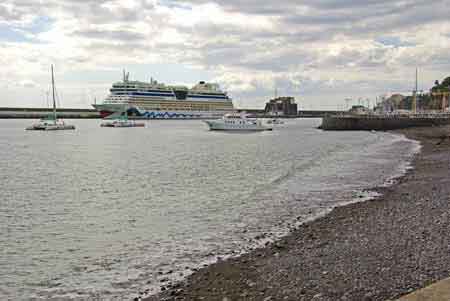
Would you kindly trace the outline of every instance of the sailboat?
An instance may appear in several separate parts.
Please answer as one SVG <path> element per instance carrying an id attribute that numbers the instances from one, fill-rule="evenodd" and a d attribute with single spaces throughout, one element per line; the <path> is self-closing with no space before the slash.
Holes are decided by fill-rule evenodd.
<path id="1" fill-rule="evenodd" d="M 26 128 L 26 130 L 41 130 L 45 131 L 58 130 L 74 130 L 76 126 L 72 125 L 69 125 L 64 123 L 64 121 L 58 119 L 57 116 L 56 108 L 55 91 L 54 76 L 53 65 L 51 65 L 52 85 L 53 108 L 53 110 L 52 114 L 51 114 L 46 117 L 41 119 L 38 123 Z"/>

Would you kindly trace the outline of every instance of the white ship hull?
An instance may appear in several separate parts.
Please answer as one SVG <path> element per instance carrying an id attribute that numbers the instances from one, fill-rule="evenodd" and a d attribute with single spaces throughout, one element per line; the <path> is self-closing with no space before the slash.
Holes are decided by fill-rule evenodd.
<path id="1" fill-rule="evenodd" d="M 66 130 L 74 130 L 76 126 L 64 124 L 63 122 L 56 122 L 52 123 L 46 122 L 41 122 L 37 124 L 33 124 L 32 126 L 26 128 L 26 130 L 36 130 L 47 131 Z"/>
<path id="2" fill-rule="evenodd" d="M 115 113 L 127 111 L 129 116 L 137 118 L 148 119 L 213 119 L 220 118 L 224 115 L 228 113 L 232 113 L 232 111 L 199 111 L 177 110 L 147 110 L 136 107 L 131 107 L 126 104 L 102 104 L 98 105 L 96 103 L 93 107 L 100 112 L 101 117 L 105 118 Z"/>
<path id="3" fill-rule="evenodd" d="M 145 123 L 141 122 L 137 122 L 132 120 L 124 119 L 117 119 L 113 120 L 105 120 L 105 121 L 101 123 L 101 127 L 107 127 L 120 128 L 139 127 L 145 127 Z"/>
<path id="4" fill-rule="evenodd" d="M 157 119 L 202 119 L 219 118 L 226 114 L 234 111 L 232 100 L 224 91 L 220 90 L 218 84 L 201 81 L 197 84 L 190 88 L 183 86 L 168 86 L 151 79 L 151 82 L 129 81 L 129 74 L 124 72 L 123 81 L 114 83 L 110 89 L 110 93 L 103 102 L 102 104 L 93 104 L 94 108 L 99 111 L 102 118 L 120 113 L 121 114 L 126 111 L 128 116 L 132 116 L 136 118 Z"/>
<path id="5" fill-rule="evenodd" d="M 218 120 L 209 120 L 204 122 L 209 126 L 210 130 L 227 131 L 268 131 L 273 130 L 273 127 L 266 125 L 261 124 L 260 122 L 254 121 L 249 121 L 241 122 L 237 121 L 233 123 L 226 123 L 226 121 L 222 119 Z"/>

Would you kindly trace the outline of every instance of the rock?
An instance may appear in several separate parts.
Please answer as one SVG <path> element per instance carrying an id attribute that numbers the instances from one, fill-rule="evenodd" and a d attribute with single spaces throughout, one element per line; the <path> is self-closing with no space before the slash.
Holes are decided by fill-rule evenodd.
<path id="1" fill-rule="evenodd" d="M 285 248 L 282 244 L 278 243 L 277 242 L 274 246 L 276 247 L 274 248 L 280 249 L 284 249 Z"/>
<path id="2" fill-rule="evenodd" d="M 366 293 L 363 297 L 363 301 L 368 301 L 373 300 L 374 294 L 374 292 L 370 292 Z"/>

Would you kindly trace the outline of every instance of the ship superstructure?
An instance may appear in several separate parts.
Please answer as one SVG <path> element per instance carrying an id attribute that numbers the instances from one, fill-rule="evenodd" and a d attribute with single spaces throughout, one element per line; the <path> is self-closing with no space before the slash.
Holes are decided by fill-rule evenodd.
<path id="1" fill-rule="evenodd" d="M 127 111 L 129 116 L 135 116 L 143 118 L 217 118 L 234 111 L 232 100 L 227 94 L 219 88 L 218 84 L 212 83 L 200 82 L 191 88 L 185 86 L 167 85 L 160 83 L 153 79 L 149 82 L 133 81 L 129 81 L 129 73 L 124 73 L 123 80 L 113 84 L 109 94 L 102 104 L 93 104 L 94 108 L 98 110 L 102 117 L 106 117 L 114 113 Z"/>

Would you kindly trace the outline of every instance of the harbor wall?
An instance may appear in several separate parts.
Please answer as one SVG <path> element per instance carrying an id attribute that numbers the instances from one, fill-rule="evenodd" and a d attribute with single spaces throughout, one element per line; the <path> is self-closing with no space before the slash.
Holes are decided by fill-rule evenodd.
<path id="1" fill-rule="evenodd" d="M 382 115 L 378 116 L 374 115 L 356 116 L 326 116 L 322 118 L 322 123 L 319 128 L 326 130 L 373 130 L 382 131 L 406 128 L 414 127 L 435 126 L 446 125 L 450 124 L 450 114 L 436 114 L 438 115 L 416 116 L 394 116 Z"/>
<path id="2" fill-rule="evenodd" d="M 44 117 L 53 112 L 51 108 L 24 108 L 4 107 L 0 107 L 0 119 L 39 119 Z M 307 110 L 299 110 L 297 115 L 282 115 L 276 116 L 265 113 L 263 110 L 239 109 L 237 111 L 247 112 L 259 118 L 320 118 L 328 115 L 337 114 L 341 114 L 344 112 L 338 111 Z M 62 118 L 72 118 L 76 119 L 83 118 L 101 118 L 99 114 L 96 110 L 92 109 L 62 108 L 58 108 L 58 115 Z M 130 116 L 130 118 L 134 118 L 139 119 L 136 117 Z"/>
<path id="3" fill-rule="evenodd" d="M 52 113 L 52 109 L 44 108 L 0 108 L 0 119 L 38 119 L 43 118 L 47 116 Z M 100 114 L 96 110 L 86 109 L 80 109 L 66 108 L 64 109 L 58 109 L 57 114 L 60 118 L 85 119 L 96 118 L 100 118 Z"/>

